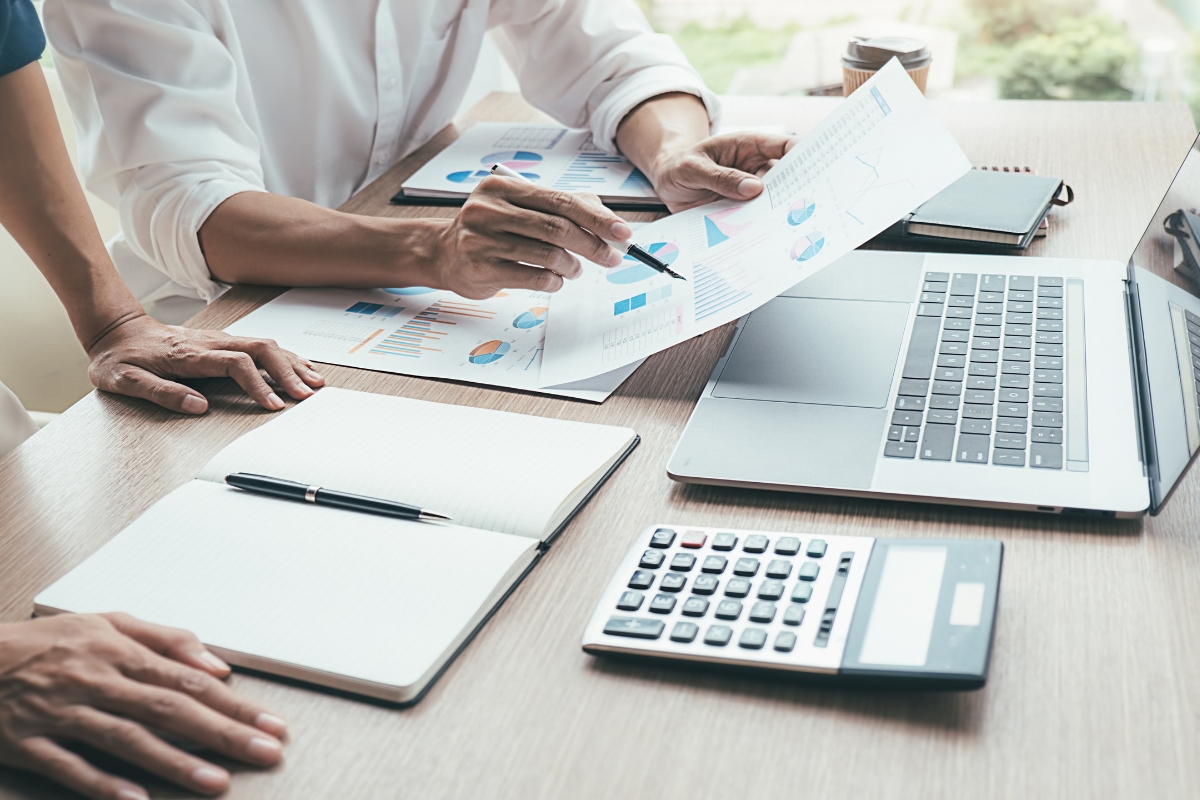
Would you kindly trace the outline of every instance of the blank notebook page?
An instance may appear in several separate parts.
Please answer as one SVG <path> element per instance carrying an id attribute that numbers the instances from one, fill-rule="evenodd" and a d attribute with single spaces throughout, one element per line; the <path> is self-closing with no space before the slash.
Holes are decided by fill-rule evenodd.
<path id="1" fill-rule="evenodd" d="M 209 646 L 380 684 L 408 687 L 426 675 L 503 582 L 505 589 L 529 560 L 536 540 L 459 527 L 424 524 L 256 496 L 206 481 L 193 481 L 164 498 L 88 560 L 37 597 L 38 606 L 81 613 L 121 610 L 149 621 L 190 629 Z"/>
<path id="2" fill-rule="evenodd" d="M 205 467 L 200 478 L 221 482 L 228 473 L 248 472 L 413 504 L 451 515 L 456 524 L 540 538 L 560 504 L 586 482 L 596 480 L 602 467 L 632 442 L 635 435 L 631 429 L 581 423 L 330 388 L 326 388 L 256 430 L 247 433 L 218 453 Z"/>

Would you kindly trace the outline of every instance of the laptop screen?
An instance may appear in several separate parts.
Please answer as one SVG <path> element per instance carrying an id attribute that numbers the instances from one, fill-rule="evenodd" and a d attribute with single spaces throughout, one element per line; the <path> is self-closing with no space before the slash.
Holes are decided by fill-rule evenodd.
<path id="1" fill-rule="evenodd" d="M 1145 456 L 1151 487 L 1151 513 L 1157 513 L 1200 449 L 1200 300 L 1195 294 L 1200 288 L 1200 137 L 1193 144 L 1131 257 L 1131 275 L 1140 396 L 1145 426 Z"/>

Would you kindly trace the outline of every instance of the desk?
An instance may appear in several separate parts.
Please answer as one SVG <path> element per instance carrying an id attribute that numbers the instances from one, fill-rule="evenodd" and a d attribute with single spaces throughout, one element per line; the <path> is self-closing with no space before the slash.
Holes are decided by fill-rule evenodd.
<path id="1" fill-rule="evenodd" d="M 677 485 L 666 478 L 664 466 L 730 330 L 726 327 L 655 356 L 603 405 L 334 367 L 322 369 L 332 386 L 632 427 L 643 443 L 556 543 L 548 555 L 420 704 L 405 711 L 239 673 L 231 685 L 285 715 L 293 733 L 284 764 L 271 772 L 239 771 L 228 796 L 236 798 L 738 798 L 821 797 L 936 798 L 1193 796 L 1200 786 L 1200 474 L 1192 470 L 1160 518 L 1116 521 Z M 957 694 L 848 691 L 595 659 L 580 652 L 580 636 L 597 598 L 634 535 L 650 521 L 881 536 L 996 537 L 1007 547 L 990 680 L 982 692 Z M 212 383 L 210 414 L 189 420 L 136 401 L 92 394 L 0 464 L 0 620 L 26 618 L 35 594 L 88 556 L 156 500 L 195 475 L 205 461 L 235 437 L 270 419 L 225 384 Z M 974 163 L 1026 165 L 1067 179 L 1078 191 L 1075 204 L 1056 213 L 1050 238 L 1032 246 L 1029 254 L 1126 259 L 1196 134 L 1184 105 L 996 102 L 936 106 Z M 804 132 L 831 108 L 833 100 L 738 98 L 730 101 L 726 119 L 748 123 L 783 120 Z M 386 206 L 386 200 L 431 149 L 429 145 L 347 203 L 347 211 L 395 216 L 453 213 Z M 193 319 L 194 325 L 225 326 L 279 292 L 243 286 Z M 46 781 L 0 770 L 0 798 L 60 796 Z M 535 119 L 517 98 L 493 94 L 466 119 Z M 447 129 L 430 144 L 437 148 L 455 134 Z M 183 796 L 158 784 L 156 796 Z"/>

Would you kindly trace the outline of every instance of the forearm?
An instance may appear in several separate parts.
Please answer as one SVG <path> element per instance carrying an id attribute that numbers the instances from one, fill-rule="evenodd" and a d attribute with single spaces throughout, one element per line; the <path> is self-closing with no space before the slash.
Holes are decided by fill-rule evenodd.
<path id="1" fill-rule="evenodd" d="M 0 221 L 38 267 L 65 306 L 79 340 L 87 350 L 114 327 L 144 313 L 112 265 L 70 161 L 40 64 L 34 63 L 0 78 Z"/>
<path id="2" fill-rule="evenodd" d="M 617 129 L 616 141 L 621 152 L 657 185 L 656 178 L 662 166 L 669 158 L 709 137 L 709 117 L 704 105 L 696 95 L 684 93 L 672 93 L 654 97 L 638 105 L 626 116 Z"/>
<path id="3" fill-rule="evenodd" d="M 200 241 L 211 275 L 221 282 L 292 286 L 333 286 L 368 288 L 414 285 L 431 285 L 436 238 L 450 225 L 446 219 L 400 220 L 355 215 L 331 210 L 300 199 L 260 192 L 245 192 L 230 197 L 213 212 L 200 229 Z"/>

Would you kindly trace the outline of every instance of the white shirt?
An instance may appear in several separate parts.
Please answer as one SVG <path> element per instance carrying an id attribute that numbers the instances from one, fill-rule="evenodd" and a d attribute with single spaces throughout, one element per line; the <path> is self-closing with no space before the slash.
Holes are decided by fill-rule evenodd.
<path id="1" fill-rule="evenodd" d="M 269 191 L 335 208 L 435 134 L 455 113 L 469 82 L 486 30 L 499 27 L 526 99 L 567 126 L 590 129 L 597 144 L 614 153 L 616 126 L 637 103 L 666 91 L 686 91 L 702 98 L 715 122 L 716 101 L 670 37 L 653 33 L 633 0 L 46 0 L 43 14 L 53 53 L 78 129 L 81 166 L 88 188 L 119 209 L 122 235 L 110 245 L 119 268 L 141 298 L 159 299 L 177 295 L 213 300 L 228 287 L 211 278 L 196 235 L 211 212 L 230 195 L 247 191 Z"/>

